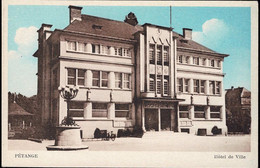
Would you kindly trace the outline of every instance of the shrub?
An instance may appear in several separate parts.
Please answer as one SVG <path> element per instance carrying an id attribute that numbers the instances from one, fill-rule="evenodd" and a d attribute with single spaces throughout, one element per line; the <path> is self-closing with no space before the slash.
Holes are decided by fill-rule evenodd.
<path id="1" fill-rule="evenodd" d="M 101 138 L 101 132 L 99 128 L 96 128 L 94 132 L 94 138 Z"/>
<path id="2" fill-rule="evenodd" d="M 214 135 L 220 134 L 220 131 L 218 127 L 216 126 L 215 125 L 212 129 L 212 131 L 211 131 L 213 134 Z"/>

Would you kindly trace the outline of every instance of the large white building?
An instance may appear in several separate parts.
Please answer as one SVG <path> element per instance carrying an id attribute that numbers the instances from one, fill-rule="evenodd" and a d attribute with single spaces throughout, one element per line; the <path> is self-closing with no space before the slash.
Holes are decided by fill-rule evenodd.
<path id="1" fill-rule="evenodd" d="M 117 21 L 99 17 L 81 14 L 81 7 L 69 6 L 70 22 L 68 26 L 62 30 L 49 31 L 52 25 L 45 24 L 38 30 L 39 36 L 39 47 L 34 56 L 38 58 L 38 93 L 42 124 L 51 123 L 58 125 L 67 114 L 66 109 L 66 102 L 59 96 L 58 87 L 68 85 L 72 86 L 76 85 L 80 88 L 77 96 L 70 104 L 70 116 L 81 126 L 83 139 L 92 137 L 96 128 L 117 132 L 118 129 L 132 128 L 137 125 L 145 131 L 161 131 L 188 132 L 192 134 L 205 134 L 210 135 L 213 127 L 217 126 L 224 135 L 227 131 L 225 115 L 225 96 L 223 90 L 223 59 L 228 55 L 215 52 L 199 44 L 192 40 L 192 30 L 184 28 L 183 35 L 174 32 L 172 28 L 150 24 L 138 25 L 137 19 L 133 13 L 129 13 L 124 21 Z"/>

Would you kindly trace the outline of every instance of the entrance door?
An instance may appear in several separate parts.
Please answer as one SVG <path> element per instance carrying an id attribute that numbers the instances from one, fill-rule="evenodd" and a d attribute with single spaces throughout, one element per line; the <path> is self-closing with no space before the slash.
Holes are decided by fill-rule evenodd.
<path id="1" fill-rule="evenodd" d="M 161 130 L 164 131 L 170 131 L 171 129 L 171 110 L 169 109 L 161 109 Z"/>
<path id="2" fill-rule="evenodd" d="M 158 131 L 158 109 L 145 109 L 145 127 L 146 131 Z"/>

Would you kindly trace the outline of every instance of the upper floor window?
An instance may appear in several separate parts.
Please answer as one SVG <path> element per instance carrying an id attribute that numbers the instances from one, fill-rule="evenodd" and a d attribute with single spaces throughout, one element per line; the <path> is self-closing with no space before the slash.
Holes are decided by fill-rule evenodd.
<path id="1" fill-rule="evenodd" d="M 84 113 L 84 102 L 72 101 L 70 103 L 69 111 L 69 115 L 72 117 L 83 117 Z"/>
<path id="2" fill-rule="evenodd" d="M 161 94 L 162 88 L 161 84 L 162 86 L 162 76 L 161 75 L 157 75 L 157 84 L 156 82 L 157 86 L 157 94 Z"/>
<path id="3" fill-rule="evenodd" d="M 87 48 L 85 43 L 83 43 L 79 42 L 78 45 L 78 51 L 85 52 L 87 52 Z"/>
<path id="4" fill-rule="evenodd" d="M 155 64 L 155 45 L 154 44 L 150 44 L 149 47 L 149 58 L 150 64 Z"/>
<path id="5" fill-rule="evenodd" d="M 72 51 L 76 51 L 76 42 L 74 41 L 67 41 L 67 44 L 68 50 Z"/>
<path id="6" fill-rule="evenodd" d="M 189 64 L 189 60 L 190 58 L 191 57 L 187 56 L 185 58 L 185 63 L 188 64 Z"/>
<path id="7" fill-rule="evenodd" d="M 163 85 L 164 89 L 163 87 L 164 91 L 164 95 L 168 95 L 169 93 L 169 76 L 164 76 L 164 80 Z"/>
<path id="8" fill-rule="evenodd" d="M 199 65 L 199 57 L 193 57 L 193 64 L 195 65 Z"/>
<path id="9" fill-rule="evenodd" d="M 101 45 L 101 54 L 109 55 L 108 54 L 108 52 L 110 47 L 108 46 Z"/>
<path id="10" fill-rule="evenodd" d="M 213 60 L 210 61 L 210 66 L 213 67 L 215 66 L 215 61 Z"/>
<path id="11" fill-rule="evenodd" d="M 130 85 L 131 75 L 129 74 L 124 73 L 123 76 L 124 76 L 123 81 L 123 88 L 130 89 Z"/>
<path id="12" fill-rule="evenodd" d="M 194 82 L 193 86 L 194 84 L 194 91 L 195 93 L 199 93 L 199 80 L 195 80 L 194 78 L 193 82 Z"/>
<path id="13" fill-rule="evenodd" d="M 169 65 L 169 47 L 168 46 L 164 46 L 164 54 L 162 55 L 164 55 L 163 59 L 164 57 L 164 65 Z"/>
<path id="14" fill-rule="evenodd" d="M 155 75 L 150 74 L 149 85 L 149 90 L 151 91 L 155 91 Z"/>
<path id="15" fill-rule="evenodd" d="M 221 86 L 221 82 L 218 82 L 217 80 L 216 85 L 216 94 L 220 94 Z"/>
<path id="16" fill-rule="evenodd" d="M 207 81 L 203 80 L 200 80 L 200 93 L 205 93 L 205 82 Z"/>
<path id="17" fill-rule="evenodd" d="M 209 93 L 211 94 L 215 94 L 215 81 L 209 81 Z"/>
<path id="18" fill-rule="evenodd" d="M 162 65 L 162 46 L 161 45 L 157 45 L 157 63 L 158 65 Z"/>
<path id="19" fill-rule="evenodd" d="M 100 53 L 100 45 L 94 44 L 92 44 L 92 53 Z"/>
<path id="20" fill-rule="evenodd" d="M 102 82 L 101 86 L 104 87 L 108 87 L 108 72 L 101 72 L 102 74 L 102 79 L 101 77 Z"/>
<path id="21" fill-rule="evenodd" d="M 67 76 L 67 84 L 70 85 L 76 85 L 76 69 L 68 68 L 67 71 L 68 75 Z"/>
<path id="22" fill-rule="evenodd" d="M 118 88 L 122 88 L 122 73 L 115 73 L 115 87 Z"/>
<path id="23" fill-rule="evenodd" d="M 178 63 L 183 63 L 183 57 L 184 56 L 180 55 L 178 57 Z"/>
<path id="24" fill-rule="evenodd" d="M 220 67 L 221 65 L 221 61 L 219 59 L 217 62 L 217 67 Z"/>
<path id="25" fill-rule="evenodd" d="M 99 87 L 100 85 L 100 71 L 92 71 L 92 75 L 93 73 L 92 78 L 92 86 L 96 86 Z"/>
<path id="26" fill-rule="evenodd" d="M 206 58 L 202 58 L 202 65 L 206 66 L 204 65 L 206 65 L 206 61 L 207 59 Z"/>
<path id="27" fill-rule="evenodd" d="M 184 92 L 189 92 L 189 79 L 184 79 Z"/>
<path id="28" fill-rule="evenodd" d="M 67 73 L 67 84 L 70 85 L 79 85 L 84 86 L 85 84 L 85 70 L 79 69 L 68 68 L 67 71 L 68 75 Z"/>
<path id="29" fill-rule="evenodd" d="M 220 114 L 221 106 L 210 106 L 210 118 L 220 118 Z"/>
<path id="30" fill-rule="evenodd" d="M 178 78 L 177 80 L 177 84 L 178 92 L 183 92 L 183 78 Z"/>

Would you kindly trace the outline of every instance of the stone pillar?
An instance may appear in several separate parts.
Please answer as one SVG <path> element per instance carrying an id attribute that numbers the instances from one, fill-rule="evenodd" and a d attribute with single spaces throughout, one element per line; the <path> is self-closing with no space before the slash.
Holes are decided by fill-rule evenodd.
<path id="1" fill-rule="evenodd" d="M 83 114 L 84 119 L 88 119 L 92 118 L 92 103 L 91 102 L 87 102 L 85 103 L 84 104 L 84 116 Z"/>
<path id="2" fill-rule="evenodd" d="M 92 53 L 92 45 L 89 43 L 87 43 L 86 48 L 87 53 Z"/>
<path id="3" fill-rule="evenodd" d="M 115 103 L 108 103 L 108 119 L 114 119 L 115 117 Z"/>
<path id="4" fill-rule="evenodd" d="M 91 70 L 87 70 L 85 74 L 85 86 L 89 88 L 92 87 L 92 75 L 93 77 Z"/>
<path id="5" fill-rule="evenodd" d="M 188 64 L 193 64 L 193 57 L 191 55 L 189 58 Z"/>
<path id="6" fill-rule="evenodd" d="M 192 94 L 194 89 L 193 88 L 193 79 L 190 79 L 189 82 L 189 93 L 191 93 Z"/>
<path id="7" fill-rule="evenodd" d="M 161 110 L 162 109 L 158 108 L 158 131 L 161 131 Z"/>
<path id="8" fill-rule="evenodd" d="M 146 132 L 145 125 L 145 110 L 143 102 L 142 101 L 142 106 L 141 110 L 142 116 L 142 128 L 144 132 Z"/>
<path id="9" fill-rule="evenodd" d="M 209 93 L 209 80 L 206 80 L 205 83 L 205 94 L 208 95 Z"/>
<path id="10" fill-rule="evenodd" d="M 205 119 L 210 119 L 210 106 L 206 106 L 205 109 Z"/>
<path id="11" fill-rule="evenodd" d="M 113 89 L 115 88 L 115 73 L 113 72 L 109 72 L 108 77 L 108 88 Z"/>
<path id="12" fill-rule="evenodd" d="M 190 113 L 189 115 L 191 120 L 195 119 L 194 118 L 194 105 L 191 105 L 190 108 L 189 114 Z"/>

